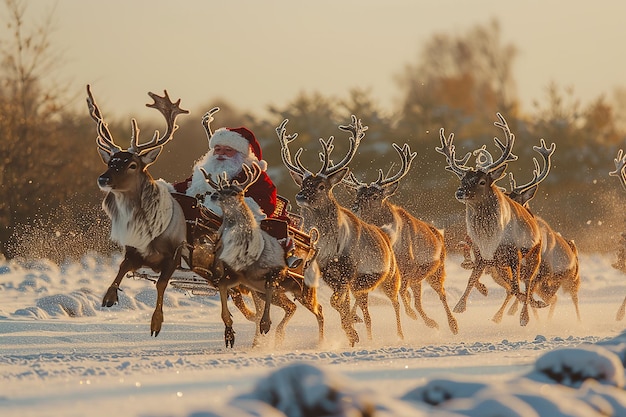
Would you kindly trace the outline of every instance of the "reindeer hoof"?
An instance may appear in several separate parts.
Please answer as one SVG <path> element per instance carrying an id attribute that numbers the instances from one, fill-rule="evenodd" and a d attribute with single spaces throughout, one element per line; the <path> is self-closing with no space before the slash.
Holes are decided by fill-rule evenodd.
<path id="1" fill-rule="evenodd" d="M 475 287 L 483 296 L 487 296 L 488 294 L 488 290 L 486 286 L 480 282 L 475 283 Z"/>
<path id="2" fill-rule="evenodd" d="M 346 331 L 347 336 L 351 347 L 354 347 L 355 344 L 359 342 L 359 337 L 357 332 L 353 329 L 350 331 Z"/>
<path id="3" fill-rule="evenodd" d="M 261 320 L 260 325 L 259 324 L 261 334 L 267 334 L 269 331 L 271 327 L 271 321 L 269 320 Z"/>
<path id="4" fill-rule="evenodd" d="M 460 303 L 456 305 L 453 310 L 454 313 L 463 313 L 466 309 L 466 305 Z"/>
<path id="5" fill-rule="evenodd" d="M 161 330 L 163 321 L 163 317 L 162 313 L 156 312 L 155 312 L 152 317 L 151 326 L 151 336 L 157 337 Z"/>
<path id="6" fill-rule="evenodd" d="M 233 348 L 235 339 L 235 333 L 232 327 L 230 326 L 226 326 L 225 329 L 224 337 L 225 341 L 225 347 L 228 348 Z"/>
<path id="7" fill-rule="evenodd" d="M 424 320 L 427 327 L 432 328 L 439 329 L 438 323 L 434 320 L 429 318 L 424 319 Z"/>
<path id="8" fill-rule="evenodd" d="M 114 286 L 110 286 L 107 291 L 102 301 L 102 307 L 110 307 L 117 303 L 118 303 L 118 293 L 117 295 L 118 288 Z"/>
<path id="9" fill-rule="evenodd" d="M 527 325 L 529 321 L 529 316 L 528 309 L 525 305 L 520 316 L 520 324 L 521 326 L 525 326 Z"/>
<path id="10" fill-rule="evenodd" d="M 456 320 L 454 319 L 449 321 L 449 327 L 451 331 L 454 335 L 457 335 L 459 330 L 458 329 L 458 324 Z"/>
<path id="11" fill-rule="evenodd" d="M 470 270 L 474 269 L 475 265 L 476 264 L 472 261 L 470 260 L 466 260 L 461 263 L 461 266 L 463 269 Z"/>

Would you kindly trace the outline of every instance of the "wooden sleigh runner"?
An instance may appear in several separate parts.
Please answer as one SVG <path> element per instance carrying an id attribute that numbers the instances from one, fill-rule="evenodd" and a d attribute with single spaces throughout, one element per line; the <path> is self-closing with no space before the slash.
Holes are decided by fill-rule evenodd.
<path id="1" fill-rule="evenodd" d="M 184 253 L 181 263 L 170 279 L 168 286 L 200 296 L 211 296 L 216 295 L 218 289 L 212 283 L 220 277 L 223 272 L 219 264 L 214 261 L 219 243 L 219 229 L 222 223 L 222 218 L 204 206 L 196 198 L 183 194 L 171 193 L 183 209 L 187 225 L 187 233 L 188 249 Z M 304 281 L 304 274 L 317 255 L 318 250 L 316 245 L 319 235 L 316 229 L 311 229 L 310 233 L 306 233 L 303 229 L 303 217 L 289 211 L 289 201 L 281 196 L 277 196 L 277 203 L 273 218 L 264 219 L 261 223 L 261 228 L 275 238 L 280 239 L 288 236 L 293 244 L 293 255 L 303 260 L 298 265 L 288 269 L 288 275 L 286 279 L 293 279 L 302 286 Z M 136 271 L 127 273 L 127 277 L 135 279 L 146 279 L 156 283 L 159 275 L 149 268 L 141 268 Z"/>

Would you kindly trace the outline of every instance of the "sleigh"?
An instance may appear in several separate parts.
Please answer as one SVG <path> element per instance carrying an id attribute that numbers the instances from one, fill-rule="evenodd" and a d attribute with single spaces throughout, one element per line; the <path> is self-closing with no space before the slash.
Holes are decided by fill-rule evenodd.
<path id="1" fill-rule="evenodd" d="M 219 279 L 223 271 L 215 261 L 216 252 L 219 240 L 219 229 L 222 222 L 222 218 L 204 206 L 195 198 L 184 194 L 172 193 L 182 208 L 185 215 L 187 226 L 187 238 L 188 246 L 184 253 L 182 262 L 170 279 L 169 285 L 174 288 L 188 292 L 194 295 L 212 296 L 217 293 L 216 287 L 212 283 Z M 295 280 L 303 285 L 305 272 L 317 255 L 317 248 L 316 244 L 319 236 L 316 228 L 308 234 L 303 229 L 303 217 L 289 211 L 289 201 L 281 196 L 277 196 L 277 202 L 275 211 L 272 217 L 261 221 L 261 228 L 280 241 L 289 238 L 283 243 L 292 245 L 293 255 L 303 260 L 298 265 L 288 269 L 288 279 Z M 158 280 L 159 274 L 148 268 L 141 268 L 136 271 L 127 273 L 127 277 L 138 279 L 146 279 L 154 282 Z"/>

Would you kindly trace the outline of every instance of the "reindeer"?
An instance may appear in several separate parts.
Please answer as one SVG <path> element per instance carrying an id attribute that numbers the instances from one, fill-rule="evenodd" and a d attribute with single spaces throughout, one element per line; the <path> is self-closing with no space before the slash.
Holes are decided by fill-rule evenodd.
<path id="1" fill-rule="evenodd" d="M 555 232 L 543 218 L 535 215 L 542 237 L 541 263 L 537 274 L 535 291 L 546 303 L 550 305 L 549 318 L 553 316 L 557 298 L 556 293 L 560 287 L 570 294 L 576 311 L 578 321 L 580 322 L 580 314 L 578 304 L 578 292 L 580 284 L 578 252 L 574 242 L 563 238 L 559 233 Z M 534 166 L 533 179 L 525 185 L 517 186 L 513 173 L 509 173 L 511 191 L 507 193 L 508 197 L 530 210 L 529 202 L 535 195 L 539 185 L 547 176 L 551 167 L 551 158 L 557 146 L 552 142 L 550 148 L 546 147 L 545 141 L 541 139 L 541 146 L 533 146 L 534 150 L 540 154 L 544 162 L 542 169 L 537 159 L 533 158 Z M 474 152 L 479 155 L 478 160 L 482 160 L 482 165 L 491 163 L 493 157 L 484 147 Z M 494 322 L 500 322 L 504 309 L 513 295 L 508 292 L 504 303 L 494 318 Z M 518 303 L 516 299 L 508 314 L 514 314 Z"/>
<path id="2" fill-rule="evenodd" d="M 167 184 L 163 180 L 155 181 L 148 172 L 148 167 L 156 161 L 164 146 L 173 138 L 173 134 L 177 128 L 176 119 L 178 115 L 190 112 L 179 107 L 180 99 L 176 102 L 171 102 L 166 90 L 163 98 L 153 93 L 147 93 L 155 102 L 146 106 L 160 110 L 167 122 L 167 129 L 162 137 L 156 130 L 151 141 L 139 145 L 139 130 L 135 118 L 131 120 L 132 133 L 130 147 L 125 151 L 115 143 L 111 135 L 91 92 L 91 87 L 87 85 L 87 102 L 90 114 L 97 125 L 97 143 L 99 154 L 108 168 L 98 179 L 99 188 L 106 193 L 102 206 L 111 220 L 111 239 L 124 247 L 124 256 L 116 276 L 103 298 L 102 306 L 110 307 L 119 301 L 117 293 L 121 282 L 126 273 L 144 266 L 151 268 L 160 275 L 157 281 L 157 300 L 151 323 L 151 336 L 158 336 L 163 322 L 163 299 L 165 290 L 171 276 L 180 263 L 181 253 L 186 245 L 186 225 L 184 215 L 180 206 L 171 195 Z"/>
<path id="3" fill-rule="evenodd" d="M 234 347 L 235 333 L 232 327 L 233 321 L 227 303 L 229 289 L 241 285 L 251 289 L 257 312 L 254 346 L 258 344 L 258 337 L 270 330 L 271 321 L 269 315 L 271 302 L 284 309 L 285 315 L 276 330 L 277 344 L 281 344 L 284 339 L 284 328 L 295 312 L 295 304 L 287 297 L 286 292 L 292 293 L 296 299 L 316 316 L 318 322 L 320 342 L 323 338 L 323 316 L 321 308 L 317 302 L 317 289 L 308 286 L 287 274 L 287 266 L 283 248 L 277 239 L 262 230 L 253 213 L 244 200 L 245 191 L 259 178 L 262 169 L 254 162 L 251 169 L 248 165 L 242 165 L 246 178 L 241 184 L 237 180 L 229 181 L 225 172 L 216 183 L 207 172 L 200 168 L 208 184 L 217 191 L 210 196 L 222 209 L 223 215 L 222 224 L 219 231 L 221 241 L 215 257 L 224 263 L 224 273 L 216 283 L 220 296 L 222 309 L 221 316 L 225 326 L 225 339 L 226 347 Z M 260 313 L 258 292 L 265 295 L 263 313 Z"/>
<path id="4" fill-rule="evenodd" d="M 377 180 L 368 184 L 358 180 L 351 171 L 343 182 L 356 191 L 356 197 L 352 206 L 355 213 L 363 220 L 382 228 L 389 235 L 401 278 L 400 295 L 408 315 L 414 319 L 418 318 L 411 308 L 408 287 L 412 289 L 416 309 L 428 327 L 438 328 L 437 322 L 428 316 L 422 308 L 422 281 L 426 280 L 439 296 L 447 316 L 449 326 L 453 334 L 458 334 L 458 325 L 448 306 L 444 286 L 446 253 L 443 234 L 436 228 L 416 218 L 401 207 L 392 203 L 388 200 L 397 190 L 401 179 L 408 173 L 411 163 L 418 153 L 412 153 L 407 143 L 401 148 L 394 143 L 392 145 L 401 158 L 401 167 L 393 177 L 386 177 L 380 169 Z"/>
<path id="5" fill-rule="evenodd" d="M 618 177 L 624 189 L 626 190 L 626 155 L 621 148 L 618 152 L 617 156 L 614 160 L 615 166 L 615 171 L 611 171 L 609 175 Z M 621 246 L 618 250 L 618 261 L 612 264 L 614 268 L 626 273 L 626 233 L 622 233 L 620 242 Z M 626 313 L 626 297 L 617 312 L 615 319 L 619 321 L 623 319 Z"/>
<path id="6" fill-rule="evenodd" d="M 573 240 L 567 240 L 559 233 L 553 230 L 543 218 L 535 215 L 542 237 L 541 263 L 537 274 L 535 291 L 550 307 L 548 318 L 553 316 L 557 298 L 556 294 L 559 288 L 570 294 L 576 312 L 578 323 L 581 319 L 578 304 L 578 292 L 580 285 L 578 250 Z M 551 166 L 550 158 L 556 149 L 556 145 L 552 143 L 550 148 L 546 147 L 545 141 L 541 138 L 541 147 L 533 146 L 533 149 L 541 155 L 544 161 L 543 169 L 540 169 L 537 159 L 533 158 L 535 168 L 533 172 L 533 179 L 526 184 L 517 187 L 513 174 L 509 173 L 511 190 L 508 194 L 510 198 L 529 209 L 529 202 L 535 195 L 539 184 L 547 177 Z"/>
<path id="7" fill-rule="evenodd" d="M 440 131 L 441 147 L 435 147 L 436 151 L 444 155 L 449 165 L 445 168 L 457 175 L 461 182 L 455 197 L 466 205 L 466 225 L 468 234 L 471 240 L 476 261 L 465 290 L 454 310 L 457 313 L 465 311 L 468 295 L 487 266 L 495 268 L 494 278 L 499 277 L 510 286 L 512 294 L 523 302 L 519 325 L 526 326 L 529 320 L 528 305 L 535 307 L 544 307 L 548 305 L 531 297 L 537 283 L 535 279 L 541 262 L 541 234 L 537 222 L 528 210 L 507 196 L 495 183 L 503 177 L 508 162 L 518 159 L 512 152 L 514 137 L 502 115 L 497 113 L 499 121 L 493 124 L 503 130 L 505 137 L 504 145 L 497 137 L 493 139 L 503 153 L 498 160 L 487 163 L 476 169 L 465 166 L 471 154 L 467 153 L 464 158 L 457 160 L 453 143 L 454 133 L 446 138 L 442 127 Z M 520 292 L 520 280 L 525 283 L 525 293 Z"/>
<path id="8" fill-rule="evenodd" d="M 354 318 L 350 306 L 350 291 L 355 295 L 357 305 L 362 309 L 369 339 L 371 339 L 371 319 L 368 309 L 368 293 L 380 285 L 394 307 L 398 337 L 403 338 L 398 297 L 400 285 L 400 277 L 388 236 L 379 228 L 361 220 L 349 210 L 338 203 L 333 194 L 332 189 L 342 181 L 348 172 L 347 166 L 354 156 L 366 129 L 353 114 L 351 125 L 338 127 L 352 134 L 349 150 L 342 160 L 336 164 L 332 162 L 330 155 L 334 147 L 332 135 L 328 140 L 320 139 L 322 150 L 320 157 L 322 166 L 316 175 L 303 166 L 300 160 L 303 149 L 297 151 L 293 163 L 288 145 L 298 134 L 286 135 L 287 118 L 276 129 L 281 146 L 282 159 L 290 174 L 300 189 L 295 198 L 299 206 L 307 228 L 316 227 L 319 231 L 319 251 L 316 261 L 319 266 L 323 280 L 333 291 L 330 301 L 331 306 L 339 312 L 341 324 L 351 346 L 359 341 L 359 336 L 354 327 Z"/>

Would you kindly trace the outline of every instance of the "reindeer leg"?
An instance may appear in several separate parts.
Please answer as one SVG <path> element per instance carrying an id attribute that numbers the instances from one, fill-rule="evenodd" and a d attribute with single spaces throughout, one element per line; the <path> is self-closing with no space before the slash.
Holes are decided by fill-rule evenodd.
<path id="1" fill-rule="evenodd" d="M 410 304 L 410 295 L 408 291 L 409 283 L 408 273 L 402 273 L 402 277 L 400 291 L 399 293 L 403 303 L 405 311 L 409 318 L 416 320 L 417 318 L 417 314 L 412 308 Z"/>
<path id="2" fill-rule="evenodd" d="M 427 315 L 423 309 L 422 302 L 422 284 L 421 280 L 412 283 L 411 287 L 413 292 L 415 308 L 424 321 L 428 328 L 434 328 L 438 329 L 438 323 Z"/>
<path id="3" fill-rule="evenodd" d="M 278 347 L 282 345 L 284 341 L 285 327 L 288 322 L 293 316 L 296 310 L 296 306 L 287 296 L 283 291 L 276 291 L 276 289 L 273 293 L 273 303 L 281 308 L 285 311 L 285 315 L 276 328 L 275 339 L 275 345 Z"/>
<path id="4" fill-rule="evenodd" d="M 155 309 L 152 316 L 151 323 L 151 336 L 157 337 L 161 329 L 163 321 L 163 310 L 164 294 L 170 279 L 178 264 L 174 259 L 170 259 L 164 266 L 162 271 L 156 284 L 157 292 L 157 299 Z"/>
<path id="5" fill-rule="evenodd" d="M 137 263 L 127 255 L 123 260 L 120 265 L 117 275 L 105 294 L 102 301 L 102 307 L 110 307 L 118 302 L 118 296 L 117 292 L 122 281 L 126 273 L 130 271 L 138 268 Z"/>
<path id="6" fill-rule="evenodd" d="M 545 308 L 548 304 L 543 301 L 535 300 L 533 296 L 536 287 L 538 283 L 537 276 L 541 260 L 541 245 L 537 244 L 526 254 L 526 267 L 524 268 L 525 276 L 521 278 L 526 284 L 526 296 L 524 301 L 520 318 L 520 324 L 523 326 L 527 325 L 529 319 L 528 312 L 528 306 L 530 305 L 535 308 Z"/>
<path id="7" fill-rule="evenodd" d="M 264 294 L 253 290 L 251 292 L 255 309 L 255 315 L 254 319 L 255 327 L 255 333 L 253 339 L 252 347 L 255 348 L 260 346 L 261 344 L 260 319 L 261 321 L 262 311 L 266 303 L 264 302 L 262 295 Z"/>
<path id="8" fill-rule="evenodd" d="M 265 305 L 259 328 L 261 333 L 264 334 L 268 333 L 271 327 L 270 309 L 274 288 L 276 273 L 272 272 L 270 277 L 265 282 Z"/>
<path id="9" fill-rule="evenodd" d="M 448 305 L 447 300 L 446 294 L 444 286 L 445 276 L 444 264 L 440 264 L 435 273 L 428 277 L 427 280 L 432 288 L 438 295 L 445 311 L 447 316 L 449 327 L 453 334 L 458 334 L 458 324 L 450 309 Z"/>
<path id="10" fill-rule="evenodd" d="M 396 272 L 385 279 L 382 284 L 383 291 L 391 302 L 395 312 L 396 320 L 397 334 L 400 339 L 404 339 L 402 327 L 401 322 L 400 304 L 398 298 L 401 282 L 400 272 L 397 269 Z"/>
<path id="11" fill-rule="evenodd" d="M 477 264 L 484 263 L 484 261 L 480 253 L 476 247 L 472 246 L 472 250 L 474 254 L 474 259 L 476 259 L 476 262 L 472 261 L 472 267 L 465 269 L 474 269 Z M 486 286 L 482 283 L 480 281 L 480 275 L 476 280 L 474 286 L 483 296 L 487 296 L 488 294 L 488 290 Z M 466 238 L 469 240 L 469 237 Z"/>
<path id="12" fill-rule="evenodd" d="M 466 303 L 470 293 L 472 289 L 475 285 L 479 278 L 482 274 L 485 268 L 485 263 L 481 259 L 476 265 L 473 270 L 468 280 L 468 283 L 464 292 L 459 300 L 456 305 L 453 311 L 456 313 L 463 313 L 466 309 Z"/>
<path id="13" fill-rule="evenodd" d="M 355 293 L 355 306 L 358 305 L 363 313 L 363 320 L 366 327 L 368 341 L 373 339 L 372 332 L 372 325 L 371 318 L 368 307 L 368 293 L 366 292 Z"/>
<path id="14" fill-rule="evenodd" d="M 504 311 L 507 305 L 513 296 L 511 293 L 507 292 L 505 299 L 501 307 L 500 308 L 492 318 L 492 321 L 496 323 L 500 323 L 502 319 Z"/>
<path id="15" fill-rule="evenodd" d="M 230 290 L 230 295 L 232 300 L 235 305 L 240 311 L 248 321 L 255 321 L 256 313 L 250 310 L 250 309 L 243 298 L 243 293 L 238 289 L 241 287 L 237 287 Z"/>
<path id="16" fill-rule="evenodd" d="M 235 339 L 235 333 L 232 327 L 233 323 L 232 316 L 228 309 L 228 289 L 227 285 L 222 284 L 218 287 L 220 296 L 221 306 L 221 317 L 225 326 L 224 339 L 226 348 L 233 348 Z"/>
<path id="17" fill-rule="evenodd" d="M 338 311 L 341 319 L 341 324 L 352 348 L 360 340 L 357 332 L 353 327 L 353 317 L 350 313 L 350 305 L 349 292 L 347 286 L 342 286 L 335 289 L 330 299 L 330 303 L 333 308 Z M 332 282 L 329 279 L 328 282 Z"/>
<path id="18" fill-rule="evenodd" d="M 317 288 L 311 287 L 304 285 L 301 294 L 297 298 L 301 304 L 315 315 L 318 323 L 318 334 L 320 344 L 324 339 L 324 318 L 322 310 L 322 306 L 318 303 L 317 298 Z"/>
<path id="19" fill-rule="evenodd" d="M 578 324 L 579 322 L 580 324 L 581 320 L 578 303 L 578 295 L 576 292 L 572 292 L 571 294 L 571 298 L 575 308 Z"/>

